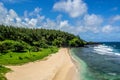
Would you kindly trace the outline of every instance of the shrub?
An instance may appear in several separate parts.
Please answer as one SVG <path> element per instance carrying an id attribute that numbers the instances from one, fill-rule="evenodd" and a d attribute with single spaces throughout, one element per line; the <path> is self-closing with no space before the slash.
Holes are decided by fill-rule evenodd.
<path id="1" fill-rule="evenodd" d="M 8 52 L 7 47 L 5 45 L 1 44 L 0 45 L 0 53 L 4 54 Z"/>
<path id="2" fill-rule="evenodd" d="M 0 53 L 6 53 L 10 51 L 17 52 L 21 52 L 27 50 L 30 45 L 29 45 L 26 43 L 22 41 L 18 42 L 20 41 L 9 40 L 5 40 L 5 41 L 0 42 Z"/>
<path id="3" fill-rule="evenodd" d="M 40 42 L 38 41 L 34 42 L 33 41 L 33 45 L 39 47 L 40 47 Z"/>
<path id="4" fill-rule="evenodd" d="M 60 40 L 55 39 L 52 43 L 53 46 L 56 46 L 61 47 L 62 43 L 62 41 Z"/>
<path id="5" fill-rule="evenodd" d="M 32 47 L 31 51 L 36 52 L 40 51 L 40 48 L 35 46 L 33 47 Z"/>
<path id="6" fill-rule="evenodd" d="M 49 46 L 43 41 L 35 41 L 37 42 L 33 42 L 33 45 L 41 48 L 48 48 Z"/>
<path id="7" fill-rule="evenodd" d="M 78 39 L 79 38 L 73 38 L 73 39 L 69 41 L 69 46 L 72 47 L 79 47 L 82 46 L 80 47 L 84 46 L 84 42 L 83 41 Z"/>
<path id="8" fill-rule="evenodd" d="M 18 42 L 19 43 L 14 44 L 13 47 L 14 45 L 14 50 L 12 51 L 17 52 L 21 52 L 25 50 L 24 44 L 23 46 L 22 44 Z"/>
<path id="9" fill-rule="evenodd" d="M 16 52 L 23 52 L 30 49 L 32 47 L 30 45 L 23 41 L 18 42 L 17 40 L 16 43 L 13 45 L 14 49 L 13 51 Z"/>
<path id="10" fill-rule="evenodd" d="M 0 43 L 0 53 L 2 53 L 2 54 L 6 53 L 13 48 L 12 44 L 13 44 L 11 41 L 7 40 L 3 41 Z"/>
<path id="11" fill-rule="evenodd" d="M 58 48 L 54 46 L 50 46 L 49 49 L 50 49 L 52 53 L 56 53 L 58 50 Z"/>

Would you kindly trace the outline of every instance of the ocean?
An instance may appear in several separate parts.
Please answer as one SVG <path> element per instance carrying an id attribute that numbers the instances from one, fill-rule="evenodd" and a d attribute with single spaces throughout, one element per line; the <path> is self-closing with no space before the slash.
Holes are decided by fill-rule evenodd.
<path id="1" fill-rule="evenodd" d="M 71 53 L 71 54 L 76 61 L 77 61 L 79 69 L 80 75 L 82 80 L 120 80 L 120 42 L 103 42 L 103 43 L 96 45 L 90 45 L 86 47 L 76 48 L 72 48 L 70 49 Z"/>

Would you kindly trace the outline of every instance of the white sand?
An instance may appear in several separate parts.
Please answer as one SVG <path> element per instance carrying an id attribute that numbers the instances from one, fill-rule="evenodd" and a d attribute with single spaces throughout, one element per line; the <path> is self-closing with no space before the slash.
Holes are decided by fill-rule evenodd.
<path id="1" fill-rule="evenodd" d="M 19 66 L 9 66 L 9 69 L 10 67 L 13 71 L 14 72 L 10 72 L 6 74 L 6 78 L 9 80 L 78 80 L 78 73 L 75 65 L 72 61 L 71 58 L 68 53 L 68 49 L 66 48 L 61 48 L 58 53 L 51 55 L 53 56 L 48 57 L 48 59 L 46 60 L 42 60 L 34 62 L 30 62 L 30 63 Z"/>

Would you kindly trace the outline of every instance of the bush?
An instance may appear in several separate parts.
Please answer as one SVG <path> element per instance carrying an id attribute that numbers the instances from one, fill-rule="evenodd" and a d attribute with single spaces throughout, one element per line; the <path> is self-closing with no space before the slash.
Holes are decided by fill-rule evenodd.
<path id="1" fill-rule="evenodd" d="M 58 48 L 54 46 L 52 46 L 48 48 L 50 49 L 52 53 L 56 53 L 58 50 Z"/>
<path id="2" fill-rule="evenodd" d="M 12 51 L 17 52 L 21 52 L 25 50 L 24 44 L 23 46 L 21 43 L 17 43 L 12 46 L 14 46 L 14 50 Z"/>
<path id="3" fill-rule="evenodd" d="M 43 41 L 35 41 L 37 42 L 33 42 L 33 45 L 37 47 L 44 48 L 48 48 L 49 46 Z"/>
<path id="4" fill-rule="evenodd" d="M 78 39 L 79 38 L 73 38 L 73 39 L 69 41 L 69 46 L 72 47 L 80 47 L 84 46 L 84 42 L 83 41 Z"/>
<path id="5" fill-rule="evenodd" d="M 36 52 L 40 51 L 40 48 L 35 46 L 34 47 L 33 46 L 31 50 L 32 52 Z"/>
<path id="6" fill-rule="evenodd" d="M 6 53 L 10 51 L 17 52 L 22 52 L 26 50 L 27 50 L 30 45 L 29 45 L 26 43 L 22 41 L 18 42 L 20 41 L 7 40 L 3 41 L 0 43 L 0 53 Z"/>
<path id="7" fill-rule="evenodd" d="M 40 47 L 40 42 L 38 41 L 34 42 L 33 41 L 33 45 L 39 47 Z"/>
<path id="8" fill-rule="evenodd" d="M 4 54 L 8 52 L 8 51 L 5 45 L 1 44 L 0 45 L 0 53 Z"/>
<path id="9" fill-rule="evenodd" d="M 9 40 L 4 40 L 6 41 L 2 41 L 0 44 L 0 53 L 6 53 L 13 48 L 12 44 L 14 43 Z"/>
<path id="10" fill-rule="evenodd" d="M 56 46 L 61 47 L 62 43 L 62 41 L 60 40 L 55 39 L 52 43 L 53 46 Z"/>

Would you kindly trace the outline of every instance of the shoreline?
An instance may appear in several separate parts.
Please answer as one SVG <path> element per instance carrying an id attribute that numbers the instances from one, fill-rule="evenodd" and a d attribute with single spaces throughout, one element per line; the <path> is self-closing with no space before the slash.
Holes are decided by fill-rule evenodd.
<path id="1" fill-rule="evenodd" d="M 91 78 L 91 73 L 89 72 L 87 64 L 81 59 L 77 56 L 75 54 L 73 50 L 71 48 L 70 53 L 71 51 L 71 56 L 73 60 L 76 64 L 78 71 L 79 76 L 79 80 L 94 80 L 92 79 L 88 79 Z"/>
<path id="2" fill-rule="evenodd" d="M 41 61 L 32 62 L 19 66 L 8 66 L 8 68 L 9 68 L 13 71 L 11 72 L 10 72 L 5 75 L 8 80 L 79 80 L 78 75 L 77 63 L 72 59 L 72 56 L 69 49 L 67 48 L 61 48 L 57 53 L 53 54 L 50 56 L 49 56 L 47 60 L 41 60 L 43 61 L 39 60 Z"/>
<path id="3" fill-rule="evenodd" d="M 86 69 L 85 68 L 86 66 L 83 61 L 76 56 L 73 51 L 74 50 L 69 49 L 69 52 L 72 60 L 74 64 L 75 64 L 78 71 L 78 79 L 80 80 L 84 80 L 84 76 L 86 73 Z"/>

